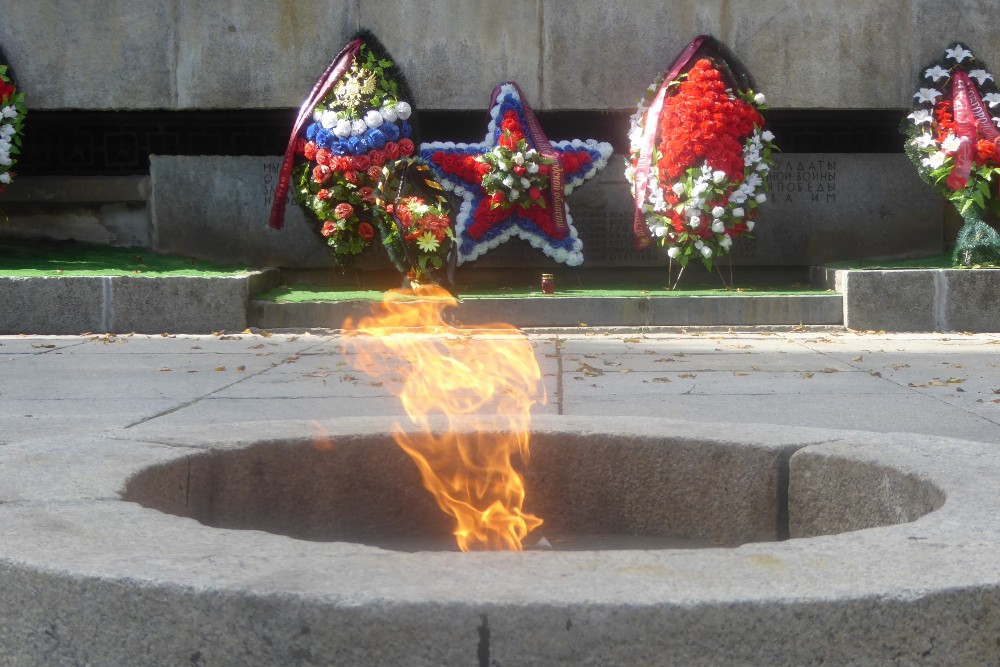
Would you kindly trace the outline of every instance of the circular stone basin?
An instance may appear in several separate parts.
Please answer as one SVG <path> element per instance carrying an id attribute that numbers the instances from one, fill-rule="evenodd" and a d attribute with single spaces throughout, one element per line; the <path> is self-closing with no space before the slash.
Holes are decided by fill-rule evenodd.
<path id="1" fill-rule="evenodd" d="M 543 518 L 544 524 L 525 539 L 525 546 L 563 550 L 642 549 L 727 547 L 911 521 L 941 506 L 945 496 L 929 482 L 887 466 L 828 463 L 823 488 L 840 489 L 835 500 L 804 485 L 790 505 L 789 460 L 799 446 L 674 438 L 660 434 L 545 430 L 532 436 L 530 466 L 522 466 L 527 492 L 524 510 Z M 144 469 L 129 480 L 123 499 L 219 528 L 260 530 L 306 540 L 351 542 L 401 551 L 456 550 L 451 519 L 442 512 L 422 485 L 416 466 L 387 433 L 345 433 L 333 438 L 266 439 L 237 448 L 207 451 Z"/>

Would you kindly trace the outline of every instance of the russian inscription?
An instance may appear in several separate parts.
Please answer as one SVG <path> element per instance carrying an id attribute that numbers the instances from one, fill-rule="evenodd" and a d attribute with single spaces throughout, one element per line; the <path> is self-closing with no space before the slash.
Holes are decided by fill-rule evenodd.
<path id="1" fill-rule="evenodd" d="M 836 202 L 837 161 L 828 159 L 784 159 L 778 158 L 768 175 L 768 179 L 772 201 L 779 205 L 808 203 L 823 204 Z"/>

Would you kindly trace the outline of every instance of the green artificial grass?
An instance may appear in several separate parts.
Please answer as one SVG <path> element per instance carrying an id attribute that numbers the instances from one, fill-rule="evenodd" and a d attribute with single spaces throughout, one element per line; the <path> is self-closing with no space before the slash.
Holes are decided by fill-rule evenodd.
<path id="1" fill-rule="evenodd" d="M 554 294 L 545 298 L 587 297 L 670 297 L 715 296 L 719 297 L 748 296 L 822 295 L 831 292 L 806 286 L 751 287 L 731 289 L 713 288 L 669 290 L 663 287 L 652 289 L 636 286 L 608 285 L 567 288 L 558 288 Z M 385 292 L 375 289 L 363 289 L 302 284 L 282 286 L 257 295 L 255 299 L 284 303 L 326 302 L 359 300 L 364 301 L 381 301 Z M 522 298 L 543 296 L 538 288 L 494 286 L 457 287 L 453 292 L 459 299 L 496 298 Z"/>
<path id="2" fill-rule="evenodd" d="M 243 273 L 251 269 L 241 265 L 223 265 L 202 260 L 156 254 L 144 248 L 122 248 L 73 242 L 36 243 L 0 241 L 0 277 L 112 276 L 137 275 L 154 277 L 177 276 L 220 277 Z"/>

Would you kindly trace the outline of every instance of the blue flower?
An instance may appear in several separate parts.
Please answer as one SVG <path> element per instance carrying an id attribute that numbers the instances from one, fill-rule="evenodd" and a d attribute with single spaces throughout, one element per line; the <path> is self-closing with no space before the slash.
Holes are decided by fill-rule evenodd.
<path id="1" fill-rule="evenodd" d="M 386 142 L 386 136 L 379 127 L 378 129 L 371 129 L 366 133 L 365 138 L 372 147 L 374 149 L 380 149 L 384 147 Z"/>
<path id="2" fill-rule="evenodd" d="M 320 147 L 329 149 L 335 139 L 335 135 L 328 130 L 321 128 L 315 134 L 315 143 Z"/>
<path id="3" fill-rule="evenodd" d="M 321 129 L 321 125 L 317 123 L 313 123 L 308 126 L 306 130 L 306 137 L 308 141 L 315 141 L 316 133 Z"/>
<path id="4" fill-rule="evenodd" d="M 401 132 L 399 127 L 394 123 L 385 123 L 380 129 L 384 134 L 389 142 L 399 140 Z"/>
<path id="5" fill-rule="evenodd" d="M 333 142 L 329 149 L 334 155 L 340 156 L 344 156 L 348 154 L 348 149 L 343 141 L 337 141 Z"/>
<path id="6" fill-rule="evenodd" d="M 412 134 L 412 128 L 408 121 L 404 120 L 401 123 L 401 131 L 403 137 L 410 138 Z"/>
<path id="7" fill-rule="evenodd" d="M 346 140 L 345 145 L 348 152 L 353 155 L 361 154 L 364 143 L 361 137 L 353 136 Z"/>

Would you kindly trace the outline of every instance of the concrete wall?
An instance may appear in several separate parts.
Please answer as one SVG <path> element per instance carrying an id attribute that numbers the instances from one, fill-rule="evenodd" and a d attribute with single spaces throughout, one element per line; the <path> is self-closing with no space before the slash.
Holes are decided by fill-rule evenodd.
<path id="1" fill-rule="evenodd" d="M 990 65 L 1000 64 L 1000 43 L 989 20 L 997 0 L 627 0 L 311 0 L 0 0 L 0 43 L 18 74 L 31 107 L 51 109 L 184 109 L 297 107 L 333 55 L 359 26 L 371 28 L 405 69 L 422 108 L 483 109 L 494 84 L 516 79 L 535 106 L 545 109 L 616 109 L 631 107 L 641 91 L 696 34 L 708 32 L 725 41 L 753 72 L 774 108 L 901 108 L 909 105 L 916 72 L 954 40 L 963 40 Z"/>

